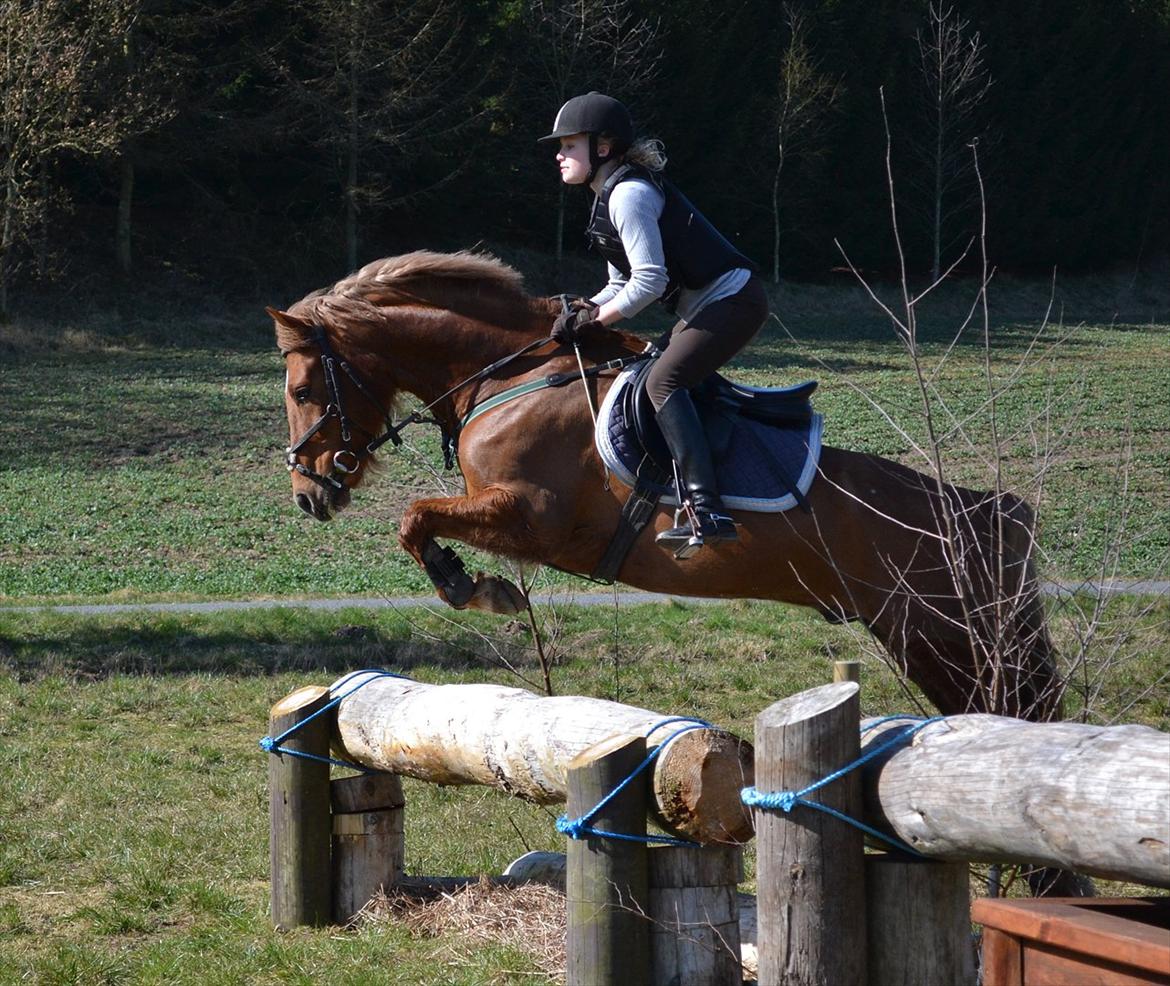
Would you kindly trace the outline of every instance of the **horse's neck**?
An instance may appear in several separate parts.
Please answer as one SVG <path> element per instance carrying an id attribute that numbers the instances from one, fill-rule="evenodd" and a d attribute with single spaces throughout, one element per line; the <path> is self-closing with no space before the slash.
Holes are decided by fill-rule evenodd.
<path id="1" fill-rule="evenodd" d="M 367 337 L 355 339 L 355 343 L 378 363 L 375 372 L 396 380 L 399 386 L 427 404 L 491 364 L 547 336 L 551 328 L 551 318 L 543 314 L 538 304 L 509 312 L 512 320 L 503 328 L 459 313 L 439 308 L 390 310 L 385 328 L 370 330 Z"/>

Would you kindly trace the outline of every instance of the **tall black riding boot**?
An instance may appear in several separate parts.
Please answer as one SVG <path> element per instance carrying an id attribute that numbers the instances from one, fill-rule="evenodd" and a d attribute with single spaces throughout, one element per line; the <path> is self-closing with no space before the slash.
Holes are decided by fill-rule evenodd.
<path id="1" fill-rule="evenodd" d="M 735 541 L 738 537 L 734 522 L 727 514 L 717 489 L 714 466 L 707 436 L 690 395 L 684 388 L 673 392 L 656 414 L 656 420 L 681 473 L 686 496 L 697 517 L 697 530 L 687 523 L 658 534 L 656 541 L 676 550 L 691 547 L 691 553 L 707 541 Z"/>

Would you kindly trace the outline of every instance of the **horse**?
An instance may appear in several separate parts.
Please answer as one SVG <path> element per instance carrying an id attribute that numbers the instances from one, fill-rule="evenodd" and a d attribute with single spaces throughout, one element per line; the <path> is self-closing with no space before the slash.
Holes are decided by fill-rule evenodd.
<path id="1" fill-rule="evenodd" d="M 607 329 L 575 350 L 550 338 L 550 328 L 564 301 L 526 294 L 520 273 L 489 254 L 417 252 L 376 261 L 284 310 L 269 308 L 287 371 L 284 396 L 290 432 L 287 454 L 295 505 L 321 522 L 343 511 L 365 478 L 379 446 L 399 437 L 388 411 L 407 393 L 423 402 L 447 437 L 457 436 L 457 460 L 465 482 L 465 495 L 419 499 L 406 507 L 397 541 L 430 576 L 441 599 L 453 606 L 510 615 L 524 606 L 524 597 L 509 580 L 493 575 L 467 576 L 455 552 L 437 539 L 457 541 L 498 555 L 585 575 L 593 571 L 606 550 L 631 491 L 608 475 L 595 447 L 592 413 L 614 381 L 612 372 L 586 377 L 583 369 L 629 359 L 646 348 L 635 335 Z M 627 586 L 678 596 L 770 600 L 814 608 L 832 622 L 858 621 L 882 644 L 893 662 L 943 714 L 985 711 L 1040 720 L 1059 717 L 1061 690 L 1033 564 L 1034 516 L 1027 503 L 1007 493 L 983 493 L 948 484 L 882 457 L 825 445 L 803 510 L 738 514 L 739 539 L 680 560 L 655 543 L 653 534 L 673 525 L 672 511 L 660 506 L 625 558 L 616 578 Z M 518 383 L 582 371 L 572 387 L 539 389 L 477 415 L 460 430 L 470 411 Z"/>

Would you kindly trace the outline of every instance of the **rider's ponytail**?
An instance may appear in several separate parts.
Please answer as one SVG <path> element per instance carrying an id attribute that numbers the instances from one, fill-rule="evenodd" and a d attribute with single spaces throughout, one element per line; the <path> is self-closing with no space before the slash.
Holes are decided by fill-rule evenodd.
<path id="1" fill-rule="evenodd" d="M 643 137 L 636 140 L 623 156 L 625 161 L 639 165 L 653 172 L 661 172 L 668 161 L 663 143 L 655 138 L 647 138 Z"/>

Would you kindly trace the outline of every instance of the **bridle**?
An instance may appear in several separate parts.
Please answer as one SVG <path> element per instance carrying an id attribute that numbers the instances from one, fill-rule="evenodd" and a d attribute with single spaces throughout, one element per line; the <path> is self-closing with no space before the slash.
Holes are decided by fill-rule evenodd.
<path id="1" fill-rule="evenodd" d="M 389 413 L 364 384 L 348 362 L 338 357 L 334 351 L 322 326 L 313 325 L 313 340 L 321 352 L 321 359 L 329 401 L 324 411 L 285 452 L 288 471 L 299 474 L 324 488 L 339 492 L 346 488 L 344 482 L 337 478 L 337 474 L 346 475 L 356 472 L 362 461 L 387 441 L 401 444 L 399 433 L 402 426 L 395 427 Z M 337 374 L 339 368 L 347 376 L 361 395 L 378 409 L 387 427 L 386 431 L 375 437 L 362 448 L 355 450 L 351 445 L 353 431 L 351 421 L 345 412 L 342 393 Z M 334 417 L 339 421 L 342 440 L 346 447 L 335 452 L 333 456 L 333 473 L 324 475 L 297 461 L 297 454 Z"/>
<path id="2" fill-rule="evenodd" d="M 323 326 L 313 325 L 313 341 L 320 350 L 329 402 L 324 412 L 285 451 L 287 468 L 326 489 L 341 493 L 346 487 L 341 477 L 357 472 L 363 461 L 389 441 L 397 446 L 402 444 L 401 432 L 409 425 L 419 423 L 435 424 L 443 431 L 444 458 L 449 469 L 454 463 L 454 447 L 457 436 L 435 417 L 423 417 L 426 413 L 457 392 L 485 378 L 514 360 L 552 341 L 552 336 L 533 341 L 519 350 L 496 361 L 459 383 L 423 407 L 412 412 L 396 425 L 390 414 L 362 381 L 350 364 L 334 352 Z M 346 375 L 360 394 L 380 412 L 386 427 L 382 434 L 375 435 L 356 425 L 371 436 L 371 440 L 356 450 L 351 445 L 354 425 L 345 412 L 338 376 L 338 369 Z M 298 453 L 333 418 L 338 419 L 344 448 L 333 453 L 333 473 L 324 475 L 296 460 Z"/>

